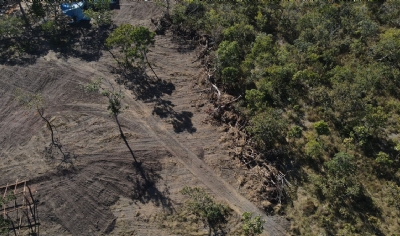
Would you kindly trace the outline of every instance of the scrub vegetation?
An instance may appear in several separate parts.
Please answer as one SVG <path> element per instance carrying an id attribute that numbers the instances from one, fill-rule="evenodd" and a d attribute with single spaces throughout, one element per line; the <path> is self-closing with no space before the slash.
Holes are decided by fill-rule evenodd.
<path id="1" fill-rule="evenodd" d="M 201 58 L 206 68 L 214 73 L 210 80 L 223 92 L 237 97 L 241 95 L 244 99 L 235 104 L 235 111 L 240 117 L 247 120 L 245 131 L 252 141 L 252 146 L 261 153 L 261 158 L 254 161 L 260 166 L 263 162 L 273 163 L 286 177 L 294 187 L 284 202 L 280 213 L 288 216 L 292 222 L 292 234 L 361 235 L 392 235 L 400 232 L 400 212 L 398 206 L 400 178 L 400 101 L 398 97 L 400 90 L 400 3 L 395 1 L 382 2 L 374 1 L 363 2 L 287 1 L 233 1 L 183 1 L 172 11 L 172 20 L 179 32 L 201 35 L 208 38 L 207 49 Z"/>

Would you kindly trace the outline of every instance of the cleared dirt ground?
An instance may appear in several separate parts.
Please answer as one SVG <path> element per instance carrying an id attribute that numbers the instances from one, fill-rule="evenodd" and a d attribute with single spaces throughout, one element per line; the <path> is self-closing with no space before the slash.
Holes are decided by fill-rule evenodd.
<path id="1" fill-rule="evenodd" d="M 130 106 L 119 116 L 122 127 L 135 154 L 142 163 L 142 168 L 136 168 L 128 150 L 120 138 L 116 124 L 106 109 L 108 101 L 99 95 L 84 94 L 80 85 L 101 77 L 113 81 L 119 78 L 113 71 L 114 61 L 105 51 L 98 61 L 86 61 L 71 57 L 61 57 L 52 51 L 37 60 L 34 64 L 9 66 L 0 64 L 0 182 L 0 186 L 18 180 L 28 180 L 36 198 L 39 202 L 38 208 L 41 224 L 40 235 L 174 235 L 172 231 L 161 227 L 160 216 L 174 213 L 182 204 L 184 200 L 179 192 L 185 185 L 203 187 L 218 200 L 226 202 L 235 211 L 229 224 L 232 230 L 241 213 L 248 211 L 263 215 L 265 220 L 265 231 L 270 235 L 284 235 L 288 223 L 283 218 L 267 216 L 257 208 L 262 203 L 246 200 L 252 196 L 246 189 L 241 189 L 237 176 L 247 171 L 239 162 L 228 155 L 230 150 L 219 142 L 224 133 L 223 129 L 205 122 L 208 115 L 204 112 L 209 104 L 204 93 L 204 72 L 199 62 L 194 62 L 198 56 L 194 47 L 180 42 L 168 33 L 156 38 L 156 44 L 148 56 L 160 80 L 153 79 L 140 91 L 129 82 L 120 88 L 125 95 L 124 104 Z M 45 100 L 45 114 L 56 128 L 56 135 L 65 150 L 74 154 L 69 163 L 61 163 L 58 153 L 53 153 L 54 158 L 49 158 L 46 149 L 50 143 L 50 133 L 46 125 L 34 111 L 19 106 L 13 99 L 13 92 L 17 89 L 42 94 Z M 120 9 L 115 11 L 115 22 L 152 27 L 149 17 L 155 17 L 163 13 L 158 5 L 147 2 L 122 2 Z M 200 227 L 193 235 L 205 234 L 207 230 Z"/>

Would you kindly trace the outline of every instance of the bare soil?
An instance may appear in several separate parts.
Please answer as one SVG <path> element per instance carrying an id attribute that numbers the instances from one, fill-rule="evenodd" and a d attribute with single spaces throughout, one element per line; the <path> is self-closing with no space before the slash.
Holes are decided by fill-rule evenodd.
<path id="1" fill-rule="evenodd" d="M 184 201 L 179 191 L 185 186 L 199 186 L 204 188 L 218 200 L 226 202 L 235 212 L 230 224 L 237 222 L 243 212 L 248 211 L 262 215 L 266 221 L 265 230 L 267 235 L 285 235 L 288 223 L 285 219 L 277 216 L 268 216 L 257 207 L 263 207 L 263 203 L 255 197 L 251 187 L 244 189 L 239 177 L 246 174 L 247 170 L 240 162 L 229 155 L 231 148 L 220 142 L 221 137 L 226 136 L 226 129 L 205 122 L 209 115 L 205 112 L 209 105 L 205 92 L 205 75 L 201 65 L 196 61 L 198 51 L 193 43 L 180 41 L 169 32 L 156 37 L 156 45 L 151 50 L 148 57 L 160 79 L 152 78 L 142 87 L 137 87 L 134 81 L 122 81 L 114 71 L 115 63 L 105 51 L 98 61 L 87 61 L 72 57 L 65 57 L 51 51 L 31 65 L 0 65 L 0 185 L 27 179 L 39 204 L 38 208 L 41 224 L 40 235 L 176 235 L 167 228 L 161 227 L 160 216 L 174 214 Z M 120 123 L 136 156 L 142 163 L 141 167 L 135 166 L 128 150 L 120 138 L 117 125 L 107 111 L 107 100 L 99 95 L 85 94 L 79 86 L 101 77 L 120 82 L 125 85 L 119 85 L 125 95 L 124 104 L 129 106 L 120 116 Z M 71 158 L 63 162 L 60 153 L 49 150 L 50 133 L 46 125 L 34 111 L 20 106 L 12 99 L 15 89 L 42 94 L 45 100 L 45 116 L 50 119 L 56 130 L 55 134 L 64 151 L 71 152 Z M 148 2 L 121 2 L 120 9 L 115 10 L 115 22 L 153 27 L 149 18 L 158 16 L 163 12 L 159 5 Z M 206 229 L 200 227 L 191 235 L 202 235 L 207 233 Z M 150 69 L 147 75 L 152 76 Z"/>

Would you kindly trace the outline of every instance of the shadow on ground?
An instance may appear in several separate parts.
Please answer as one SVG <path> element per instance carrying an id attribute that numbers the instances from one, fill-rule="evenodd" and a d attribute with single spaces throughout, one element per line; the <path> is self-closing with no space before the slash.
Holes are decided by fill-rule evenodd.
<path id="1" fill-rule="evenodd" d="M 134 165 L 137 175 L 133 177 L 128 176 L 127 178 L 136 186 L 131 196 L 133 200 L 134 199 L 138 200 L 144 204 L 151 202 L 156 206 L 160 206 L 169 213 L 176 211 L 173 207 L 171 199 L 169 197 L 170 194 L 167 186 L 164 191 L 161 192 L 156 186 L 156 184 L 162 177 L 156 172 L 161 170 L 161 166 L 158 162 L 156 163 L 146 163 L 138 165 Z"/>
<path id="2" fill-rule="evenodd" d="M 123 75 L 117 81 L 118 83 L 123 84 L 128 89 L 133 91 L 137 99 L 149 103 L 155 103 L 154 105 L 152 114 L 168 120 L 173 126 L 174 131 L 178 133 L 186 131 L 190 133 L 196 132 L 196 128 L 194 127 L 191 119 L 193 116 L 193 112 L 186 111 L 176 112 L 174 109 L 175 105 L 169 100 L 165 99 L 165 95 L 171 95 L 175 89 L 174 84 L 158 77 L 152 77 L 137 69 L 133 68 L 128 71 L 125 68 L 123 73 L 120 69 L 116 69 L 118 74 Z"/>
<path id="3" fill-rule="evenodd" d="M 194 128 L 191 119 L 193 117 L 193 113 L 188 111 L 176 112 L 173 110 L 174 104 L 170 101 L 159 99 L 154 106 L 152 114 L 158 115 L 161 118 L 169 118 L 169 120 L 173 126 L 175 132 L 179 133 L 180 132 L 186 131 L 190 133 L 196 132 L 196 128 L 195 127 Z"/>
<path id="4" fill-rule="evenodd" d="M 94 61 L 99 59 L 102 55 L 102 50 L 106 39 L 114 26 L 98 27 L 93 27 L 89 21 L 82 21 L 78 23 L 69 24 L 69 19 L 61 16 L 57 22 L 58 27 L 51 30 L 44 30 L 41 25 L 35 26 L 30 29 L 24 31 L 21 35 L 10 37 L 3 37 L 0 41 L 0 64 L 13 65 L 21 65 L 34 64 L 37 59 L 47 54 L 51 50 L 57 53 L 60 58 L 76 57 L 86 61 Z"/>

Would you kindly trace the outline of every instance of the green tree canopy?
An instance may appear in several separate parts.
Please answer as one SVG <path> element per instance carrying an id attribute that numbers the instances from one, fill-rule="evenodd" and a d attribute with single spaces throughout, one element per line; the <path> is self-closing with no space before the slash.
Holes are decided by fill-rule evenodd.
<path id="1" fill-rule="evenodd" d="M 244 212 L 242 216 L 243 225 L 242 228 L 243 232 L 245 236 L 254 236 L 262 234 L 263 230 L 264 230 L 263 225 L 265 222 L 262 218 L 261 220 L 261 216 L 258 216 L 252 217 L 252 213 L 248 212 Z"/>
<path id="2" fill-rule="evenodd" d="M 210 227 L 210 231 L 226 221 L 226 217 L 230 211 L 229 207 L 223 204 L 215 202 L 214 199 L 205 192 L 204 189 L 196 187 L 192 188 L 192 187 L 185 186 L 181 191 L 182 194 L 188 196 L 189 198 L 186 204 L 188 210 L 199 217 Z"/>
<path id="3" fill-rule="evenodd" d="M 132 66 L 136 59 L 140 59 L 143 61 L 148 51 L 148 47 L 154 44 L 155 33 L 150 31 L 146 28 L 142 26 L 135 27 L 135 26 L 128 24 L 122 24 L 113 31 L 106 40 L 106 46 L 110 48 L 118 47 L 123 56 L 124 64 L 127 66 Z"/>

